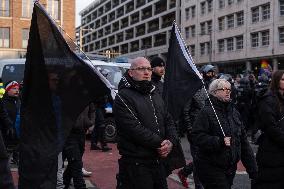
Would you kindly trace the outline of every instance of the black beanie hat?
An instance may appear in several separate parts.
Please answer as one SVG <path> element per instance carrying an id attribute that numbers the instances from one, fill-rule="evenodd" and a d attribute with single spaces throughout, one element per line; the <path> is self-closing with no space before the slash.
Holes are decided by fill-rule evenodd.
<path id="1" fill-rule="evenodd" d="M 150 63 L 152 68 L 159 66 L 165 66 L 165 63 L 163 59 L 159 57 L 154 57 L 151 61 Z"/>

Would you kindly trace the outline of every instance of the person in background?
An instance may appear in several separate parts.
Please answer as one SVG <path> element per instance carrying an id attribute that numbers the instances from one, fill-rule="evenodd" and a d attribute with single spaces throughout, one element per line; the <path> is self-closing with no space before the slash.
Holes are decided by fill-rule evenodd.
<path id="1" fill-rule="evenodd" d="M 7 136 L 6 143 L 8 151 L 11 151 L 12 155 L 12 157 L 11 162 L 17 165 L 18 165 L 19 159 L 18 147 L 20 130 L 19 120 L 20 118 L 20 109 L 19 88 L 19 83 L 15 81 L 10 81 L 6 83 L 5 90 L 6 91 L 3 97 L 3 102 L 4 106 L 7 111 L 8 115 L 14 126 L 13 129 L 14 131 L 12 135 Z"/>
<path id="2" fill-rule="evenodd" d="M 4 85 L 1 77 L 0 80 L 0 98 L 2 98 L 5 93 Z"/>
<path id="3" fill-rule="evenodd" d="M 0 171 L 0 188 L 3 189 L 15 189 L 15 188 L 9 165 L 9 160 L 6 148 L 3 140 L 2 133 L 6 133 L 12 130 L 13 130 L 13 126 L 11 120 L 10 120 L 6 111 L 3 104 L 2 99 L 0 99 Z"/>
<path id="4" fill-rule="evenodd" d="M 201 67 L 201 70 L 203 78 L 205 84 L 205 88 L 208 89 L 211 82 L 216 78 L 216 74 L 215 67 L 213 65 L 209 64 L 206 64 L 208 65 L 203 65 L 205 66 Z"/>
<path id="5" fill-rule="evenodd" d="M 151 79 L 152 83 L 156 88 L 156 90 L 162 97 L 163 90 L 163 86 L 162 77 L 164 76 L 165 72 L 165 63 L 163 59 L 159 57 L 154 57 L 151 61 L 150 63 L 152 68 L 153 68 Z"/>
<path id="6" fill-rule="evenodd" d="M 210 84 L 209 89 L 210 98 L 212 105 L 207 98 L 204 108 L 201 110 L 194 123 L 192 134 L 194 144 L 198 147 L 194 164 L 196 167 L 197 174 L 202 184 L 205 189 L 230 189 L 233 183 L 233 181 L 237 168 L 237 163 L 241 160 L 245 167 L 251 179 L 256 179 L 257 175 L 257 167 L 255 158 L 251 147 L 248 141 L 244 126 L 241 121 L 239 113 L 232 104 L 230 96 L 231 92 L 231 84 L 224 79 L 216 79 Z M 221 126 L 224 132 L 221 131 Z"/>
<path id="7" fill-rule="evenodd" d="M 268 91 L 263 95 L 259 101 L 257 114 L 258 116 L 258 127 L 262 132 L 261 136 L 258 139 L 257 144 L 259 145 L 258 150 L 256 157 L 259 170 L 258 178 L 256 184 L 257 189 L 284 189 L 284 70 L 279 70 L 274 72 L 272 76 L 272 80 Z"/>

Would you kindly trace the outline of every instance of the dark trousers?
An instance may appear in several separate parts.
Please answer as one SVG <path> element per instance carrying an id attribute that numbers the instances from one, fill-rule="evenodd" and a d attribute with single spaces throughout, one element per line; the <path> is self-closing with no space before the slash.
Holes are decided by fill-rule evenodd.
<path id="1" fill-rule="evenodd" d="M 145 161 L 122 158 L 118 160 L 119 166 L 119 172 L 117 176 L 117 189 L 165 189 L 169 188 L 167 186 L 166 175 L 163 164 L 162 164 L 158 161 L 152 160 L 154 161 Z"/>
<path id="2" fill-rule="evenodd" d="M 67 158 L 68 162 L 67 168 L 65 170 L 63 176 L 63 182 L 65 186 L 65 189 L 68 189 L 72 178 L 73 178 L 73 182 L 74 186 L 75 189 L 86 189 L 86 185 L 83 177 L 82 170 L 83 165 L 82 158 L 84 150 L 82 148 L 82 144 L 78 143 L 77 143 L 73 141 L 66 144 L 63 150 L 64 157 Z"/>
<path id="3" fill-rule="evenodd" d="M 236 169 L 234 168 L 226 170 L 221 169 L 214 166 L 212 166 L 206 163 L 197 162 L 195 161 L 196 168 L 197 174 L 204 188 L 205 189 L 231 189 L 231 187 L 233 184 L 233 180 L 235 176 L 235 173 Z"/>

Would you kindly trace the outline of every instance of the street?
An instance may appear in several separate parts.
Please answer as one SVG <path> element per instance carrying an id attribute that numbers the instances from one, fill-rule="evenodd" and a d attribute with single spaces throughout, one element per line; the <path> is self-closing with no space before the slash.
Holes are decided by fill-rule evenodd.
<path id="1" fill-rule="evenodd" d="M 94 173 L 89 177 L 85 178 L 88 189 L 114 189 L 116 186 L 116 176 L 118 169 L 117 161 L 119 157 L 119 154 L 115 144 L 108 144 L 113 149 L 108 152 L 94 151 L 90 151 L 90 145 L 89 140 L 86 144 L 84 158 L 83 156 L 84 168 L 89 171 L 91 171 Z M 244 167 L 239 162 L 237 173 L 235 178 L 234 183 L 233 189 L 250 189 L 250 184 L 249 179 Z M 169 189 L 182 189 L 184 188 L 181 184 L 177 176 L 177 171 L 173 171 L 175 172 L 169 176 L 168 181 Z M 183 137 L 181 141 L 182 142 L 182 146 L 184 150 L 184 154 L 187 161 L 191 161 L 190 151 L 187 140 Z M 12 171 L 15 182 L 17 182 L 18 178 L 17 173 L 17 168 L 13 167 Z M 189 180 L 190 185 L 190 189 L 194 189 L 194 184 L 193 179 L 191 174 Z M 253 145 L 254 152 L 256 152 L 256 146 Z"/>

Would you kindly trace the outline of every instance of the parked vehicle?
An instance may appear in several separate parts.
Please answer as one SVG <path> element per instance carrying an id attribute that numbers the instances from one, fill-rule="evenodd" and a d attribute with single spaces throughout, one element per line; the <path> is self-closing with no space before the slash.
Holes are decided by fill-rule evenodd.
<path id="1" fill-rule="evenodd" d="M 0 60 L 0 77 L 2 78 L 3 82 L 4 83 L 5 83 L 12 80 L 19 82 L 20 82 L 23 80 L 25 67 L 25 63 L 26 59 L 4 59 Z"/>

